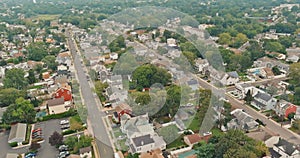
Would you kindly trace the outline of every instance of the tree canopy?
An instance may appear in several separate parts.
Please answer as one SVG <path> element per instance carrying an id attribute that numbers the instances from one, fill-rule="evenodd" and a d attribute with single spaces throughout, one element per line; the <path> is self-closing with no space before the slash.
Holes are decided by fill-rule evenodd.
<path id="1" fill-rule="evenodd" d="M 23 69 L 14 68 L 6 71 L 3 83 L 5 88 L 14 88 L 20 90 L 22 90 L 28 86 L 28 82 L 26 78 L 24 77 L 25 75 L 25 73 Z"/>
<path id="2" fill-rule="evenodd" d="M 5 107 L 10 105 L 14 103 L 16 99 L 21 97 L 25 97 L 25 95 L 24 91 L 21 91 L 14 88 L 9 88 L 5 89 L 1 89 L 0 92 L 0 107 Z"/>
<path id="3" fill-rule="evenodd" d="M 17 99 L 16 99 L 15 103 L 10 105 L 4 113 L 2 118 L 3 120 L 3 122 L 8 123 L 8 124 L 16 122 L 31 123 L 34 121 L 36 114 L 34 107 L 30 102 L 29 100 L 25 100 L 24 98 L 19 98 Z"/>
<path id="4" fill-rule="evenodd" d="M 153 65 L 149 64 L 146 64 L 139 67 L 133 72 L 131 86 L 130 88 L 133 89 L 138 88 L 136 89 L 141 90 L 144 88 L 150 88 L 150 86 L 156 83 L 159 83 L 165 86 L 170 83 L 171 79 L 171 74 L 168 73 L 165 69 L 157 67 Z"/>

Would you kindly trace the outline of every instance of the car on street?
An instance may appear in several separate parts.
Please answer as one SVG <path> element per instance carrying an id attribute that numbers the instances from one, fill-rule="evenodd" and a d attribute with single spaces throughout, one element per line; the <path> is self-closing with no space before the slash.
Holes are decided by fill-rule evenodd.
<path id="1" fill-rule="evenodd" d="M 36 155 L 36 153 L 29 153 L 25 155 L 25 158 L 34 158 Z"/>
<path id="2" fill-rule="evenodd" d="M 71 154 L 67 151 L 63 151 L 59 153 L 58 158 L 65 158 Z"/>

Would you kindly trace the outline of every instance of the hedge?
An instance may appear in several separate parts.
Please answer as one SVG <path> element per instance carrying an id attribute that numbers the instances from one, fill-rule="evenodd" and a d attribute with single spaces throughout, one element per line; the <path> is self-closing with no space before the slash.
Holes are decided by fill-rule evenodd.
<path id="1" fill-rule="evenodd" d="M 45 121 L 53 119 L 59 119 L 73 116 L 77 114 L 77 111 L 75 109 L 71 109 L 68 111 L 63 113 L 57 114 L 48 115 L 43 117 L 42 117 L 41 121 Z"/>
<path id="2" fill-rule="evenodd" d="M 67 135 L 72 134 L 77 132 L 74 130 L 67 130 L 61 133 L 64 135 Z"/>
<path id="3" fill-rule="evenodd" d="M 11 142 L 13 143 L 9 143 L 10 147 L 14 147 L 18 146 L 18 143 L 16 142 Z"/>

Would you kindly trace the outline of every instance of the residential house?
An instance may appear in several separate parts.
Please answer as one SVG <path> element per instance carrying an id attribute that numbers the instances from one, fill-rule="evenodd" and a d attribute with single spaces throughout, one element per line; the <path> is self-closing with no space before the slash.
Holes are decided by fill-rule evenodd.
<path id="1" fill-rule="evenodd" d="M 199 85 L 197 80 L 193 79 L 192 79 L 188 81 L 187 82 L 188 86 L 194 91 L 199 89 L 200 85 Z"/>
<path id="2" fill-rule="evenodd" d="M 276 104 L 277 100 L 270 95 L 266 93 L 260 92 L 258 92 L 255 96 L 254 94 L 254 99 L 251 103 L 251 105 L 260 110 L 270 110 L 274 109 Z"/>
<path id="3" fill-rule="evenodd" d="M 110 53 L 110 59 L 113 60 L 118 60 L 118 54 L 116 53 Z"/>
<path id="4" fill-rule="evenodd" d="M 27 124 L 22 123 L 18 123 L 11 126 L 11 128 L 10 133 L 8 139 L 8 143 L 18 142 L 16 143 L 20 144 L 24 141 L 25 141 L 26 138 Z"/>
<path id="5" fill-rule="evenodd" d="M 299 158 L 300 156 L 300 150 L 293 144 L 281 138 L 279 138 L 279 141 L 275 144 L 274 145 L 271 151 L 272 156 L 275 155 L 276 155 L 280 158 Z"/>
<path id="6" fill-rule="evenodd" d="M 300 118 L 300 107 L 298 105 L 297 108 L 294 118 L 295 119 L 299 120 Z"/>
<path id="7" fill-rule="evenodd" d="M 258 59 L 256 60 L 258 61 L 254 61 L 254 67 L 267 67 L 272 69 L 275 66 L 277 66 L 280 71 L 286 74 L 287 73 L 289 72 L 289 65 L 287 64 L 285 64 L 279 61 L 272 59 L 268 57 L 263 57 Z"/>
<path id="8" fill-rule="evenodd" d="M 290 55 L 292 56 L 288 56 L 286 60 L 287 62 L 291 62 L 295 63 L 299 61 L 299 56 L 295 55 Z"/>
<path id="9" fill-rule="evenodd" d="M 174 38 L 168 38 L 167 41 L 167 45 L 170 47 L 176 47 L 177 46 L 176 41 Z"/>
<path id="10" fill-rule="evenodd" d="M 67 52 L 63 52 L 58 54 L 56 60 L 58 64 L 62 64 L 68 66 L 69 68 L 72 64 L 72 61 L 70 52 L 69 51 Z"/>
<path id="11" fill-rule="evenodd" d="M 79 150 L 80 158 L 92 158 L 92 150 L 90 146 L 89 147 L 81 148 Z"/>
<path id="12" fill-rule="evenodd" d="M 253 117 L 248 114 L 241 109 L 234 109 L 230 114 L 234 117 L 231 121 L 227 123 L 227 129 L 238 129 L 246 131 L 250 131 L 255 130 L 259 127 L 259 123 L 256 122 L 253 118 Z"/>
<path id="13" fill-rule="evenodd" d="M 199 73 L 204 73 L 205 67 L 206 69 L 209 65 L 209 63 L 207 59 L 203 59 L 199 58 L 195 60 L 195 65 Z"/>
<path id="14" fill-rule="evenodd" d="M 69 110 L 71 106 L 71 105 L 66 103 L 66 105 L 64 99 L 65 98 L 53 98 L 55 99 L 48 100 L 47 103 L 47 107 L 50 115 L 52 114 L 56 114 L 63 113 Z"/>
<path id="15" fill-rule="evenodd" d="M 233 72 L 228 72 L 227 75 L 229 76 L 227 76 L 225 85 L 233 85 L 239 82 L 239 76 L 237 72 L 235 71 L 231 71 Z"/>
<path id="16" fill-rule="evenodd" d="M 115 112 L 113 113 L 114 115 L 114 119 L 119 122 L 120 122 L 121 118 L 122 115 L 126 114 L 131 115 L 132 113 L 132 109 L 129 105 L 125 103 L 123 103 L 119 104 L 119 105 L 115 107 Z"/>
<path id="17" fill-rule="evenodd" d="M 127 144 L 128 144 L 130 148 L 130 152 L 135 153 L 141 153 L 146 152 L 159 148 L 163 151 L 166 147 L 166 143 L 163 139 L 162 137 L 158 136 L 154 129 L 153 125 L 149 123 L 149 119 L 148 114 L 144 114 L 146 115 L 141 115 L 139 116 L 121 120 L 121 125 L 120 130 L 121 128 L 122 133 L 126 134 L 128 139 Z"/>
<path id="18" fill-rule="evenodd" d="M 187 145 L 192 146 L 199 143 L 201 141 L 209 142 L 207 141 L 211 138 L 212 134 L 211 132 L 206 132 L 208 133 L 204 133 L 202 137 L 199 133 L 198 133 L 184 136 L 184 141 Z"/>
<path id="19" fill-rule="evenodd" d="M 72 99 L 72 95 L 71 90 L 70 90 L 66 88 L 60 88 L 55 92 L 54 97 L 57 98 L 64 98 L 64 101 L 71 101 Z"/>
<path id="20" fill-rule="evenodd" d="M 266 78 L 271 79 L 269 78 L 274 78 L 274 74 L 271 68 L 265 67 L 264 69 L 263 67 L 264 74 L 263 72 L 263 77 Z"/>
<path id="21" fill-rule="evenodd" d="M 140 158 L 164 158 L 163 154 L 161 149 L 157 148 L 157 149 L 152 150 L 148 152 L 142 153 L 141 152 Z"/>
<path id="22" fill-rule="evenodd" d="M 297 109 L 297 106 L 291 103 L 284 100 L 279 100 L 281 101 L 278 101 L 275 107 L 275 111 L 278 116 L 285 116 L 283 117 L 287 118 L 289 114 L 294 113 L 296 113 Z"/>
<path id="23" fill-rule="evenodd" d="M 251 93 L 253 88 L 254 88 L 251 84 L 247 83 L 238 83 L 236 84 L 235 85 L 236 91 L 240 99 L 241 99 L 245 98 L 247 93 L 248 93 L 249 90 L 251 95 L 253 93 Z"/>
<path id="24" fill-rule="evenodd" d="M 214 81 L 217 82 L 221 83 L 223 85 L 233 85 L 239 82 L 239 77 L 236 71 L 226 73 L 221 71 L 219 71 L 215 69 L 211 66 L 209 66 L 207 71 L 204 73 L 209 73 L 210 78 Z"/>

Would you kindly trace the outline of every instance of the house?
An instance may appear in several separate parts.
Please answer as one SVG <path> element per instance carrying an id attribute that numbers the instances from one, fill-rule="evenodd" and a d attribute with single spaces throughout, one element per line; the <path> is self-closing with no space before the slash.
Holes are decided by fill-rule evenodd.
<path id="1" fill-rule="evenodd" d="M 274 78 L 274 74 L 271 68 L 266 67 L 264 68 L 263 69 L 264 72 L 263 75 L 264 73 L 263 77 L 266 78 L 271 79 L 269 78 Z"/>
<path id="2" fill-rule="evenodd" d="M 221 71 L 216 70 L 216 69 L 211 66 L 209 66 L 206 71 L 205 73 L 207 76 L 207 72 L 208 73 L 210 77 L 213 81 L 221 83 L 223 85 L 227 85 L 225 86 L 232 85 L 233 85 L 239 82 L 239 77 L 236 71 L 226 73 Z"/>
<path id="3" fill-rule="evenodd" d="M 200 85 L 199 85 L 197 80 L 193 79 L 192 79 L 188 81 L 187 82 L 188 86 L 194 91 L 199 89 Z"/>
<path id="4" fill-rule="evenodd" d="M 276 104 L 277 100 L 270 95 L 266 93 L 262 92 L 258 92 L 254 97 L 253 102 L 252 100 L 251 105 L 260 110 L 269 110 L 274 109 Z"/>
<path id="5" fill-rule="evenodd" d="M 279 61 L 272 59 L 268 57 L 263 57 L 261 58 L 260 58 L 255 61 L 254 62 L 253 66 L 256 67 L 267 67 L 272 69 L 273 67 L 277 66 L 277 67 L 280 71 L 284 73 L 288 73 L 289 71 L 289 65 L 287 64 L 285 64 Z"/>
<path id="6" fill-rule="evenodd" d="M 66 88 L 60 88 L 55 92 L 54 97 L 57 98 L 64 98 L 64 101 L 71 101 L 72 99 L 72 95 L 71 90 L 70 90 Z"/>
<path id="7" fill-rule="evenodd" d="M 233 85 L 239 82 L 239 76 L 237 72 L 235 71 L 231 71 L 233 72 L 228 72 L 227 75 L 228 75 L 226 79 L 225 85 Z"/>
<path id="8" fill-rule="evenodd" d="M 65 103 L 64 98 L 53 98 L 55 99 L 48 100 L 47 103 L 47 107 L 50 115 L 52 114 L 56 114 L 63 113 L 69 110 L 71 106 L 72 105 L 67 105 L 69 104 Z"/>
<path id="9" fill-rule="evenodd" d="M 56 60 L 58 64 L 62 64 L 68 66 L 69 68 L 72 64 L 72 61 L 70 52 L 69 51 L 67 52 L 63 52 L 58 54 Z"/>
<path id="10" fill-rule="evenodd" d="M 43 72 L 42 75 L 43 80 L 46 80 L 50 78 L 50 73 L 48 72 Z"/>
<path id="11" fill-rule="evenodd" d="M 246 131 L 250 131 L 255 130 L 259 127 L 259 123 L 256 122 L 253 118 L 253 117 L 248 114 L 241 109 L 234 109 L 230 114 L 234 117 L 231 121 L 227 123 L 227 129 L 238 129 Z"/>
<path id="12" fill-rule="evenodd" d="M 236 91 L 239 96 L 240 100 L 241 99 L 245 98 L 247 93 L 248 93 L 249 90 L 251 95 L 253 93 L 251 93 L 253 88 L 254 88 L 251 84 L 247 83 L 238 83 L 236 84 L 235 85 Z"/>
<path id="13" fill-rule="evenodd" d="M 116 53 L 110 53 L 110 59 L 113 60 L 118 60 L 118 54 Z"/>
<path id="14" fill-rule="evenodd" d="M 148 114 L 144 114 L 146 115 L 142 115 L 130 118 L 125 119 L 121 119 L 121 126 L 120 128 L 122 132 L 123 133 L 127 135 L 128 141 L 127 141 L 130 148 L 130 152 L 135 153 L 141 153 L 150 151 L 158 148 L 162 150 L 166 149 L 166 143 L 163 139 L 162 137 L 158 136 L 158 135 L 154 130 L 154 129 L 153 125 L 149 123 L 149 119 Z"/>
<path id="15" fill-rule="evenodd" d="M 207 59 L 203 59 L 199 58 L 195 60 L 195 66 L 197 69 L 199 73 L 204 73 L 204 69 L 208 67 L 209 65 L 209 63 Z"/>
<path id="16" fill-rule="evenodd" d="M 176 47 L 177 45 L 176 44 L 176 40 L 173 38 L 168 38 L 167 41 L 168 46 L 171 47 Z"/>
<path id="17" fill-rule="evenodd" d="M 8 139 L 8 143 L 18 142 L 16 143 L 20 144 L 24 141 L 25 141 L 26 138 L 27 124 L 22 123 L 18 123 L 11 126 L 11 128 L 10 133 Z"/>
<path id="18" fill-rule="evenodd" d="M 300 119 L 300 107 L 298 105 L 297 108 L 294 118 L 295 119 Z"/>
<path id="19" fill-rule="evenodd" d="M 148 152 L 142 153 L 141 152 L 140 158 L 164 158 L 163 154 L 161 149 L 157 148 L 157 149 L 152 150 Z"/>
<path id="20" fill-rule="evenodd" d="M 292 56 L 287 56 L 289 57 L 285 60 L 288 62 L 292 62 L 295 63 L 299 61 L 299 56 L 295 55 L 290 55 Z"/>
<path id="21" fill-rule="evenodd" d="M 92 158 L 92 150 L 90 146 L 89 147 L 81 148 L 79 150 L 80 158 Z"/>
<path id="22" fill-rule="evenodd" d="M 281 138 L 279 138 L 279 141 L 275 144 L 274 145 L 271 151 L 272 156 L 273 154 L 277 155 L 281 158 L 299 158 L 300 156 L 300 150 L 296 148 L 297 147 L 293 144 Z"/>
<path id="23" fill-rule="evenodd" d="M 187 145 L 192 146 L 200 142 L 201 141 L 209 142 L 207 141 L 211 138 L 212 134 L 211 132 L 207 132 L 209 133 L 204 133 L 202 137 L 199 133 L 198 133 L 184 136 L 184 141 Z"/>
<path id="24" fill-rule="evenodd" d="M 122 103 L 117 106 L 115 108 L 114 116 L 115 120 L 120 122 L 121 116 L 125 114 L 131 115 L 132 113 L 132 109 L 129 105 L 125 103 Z"/>
<path id="25" fill-rule="evenodd" d="M 285 116 L 283 117 L 287 118 L 289 114 L 294 113 L 296 113 L 297 109 L 297 106 L 291 103 L 284 100 L 279 100 L 281 101 L 278 101 L 275 107 L 275 111 L 278 116 Z"/>

